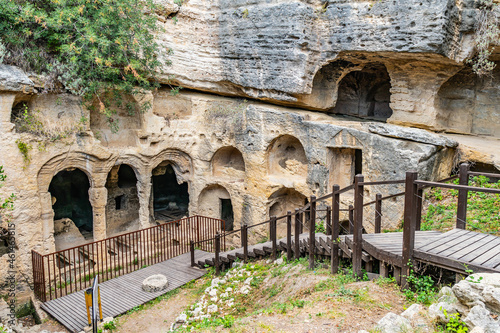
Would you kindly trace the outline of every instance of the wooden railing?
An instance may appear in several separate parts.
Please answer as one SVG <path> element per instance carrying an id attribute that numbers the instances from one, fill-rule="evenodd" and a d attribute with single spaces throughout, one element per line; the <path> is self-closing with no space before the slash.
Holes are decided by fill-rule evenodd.
<path id="1" fill-rule="evenodd" d="M 32 255 L 34 290 L 36 297 L 43 301 L 51 300 L 90 287 L 94 276 L 99 276 L 99 281 L 102 282 L 169 259 L 190 251 L 189 241 L 210 238 L 217 234 L 221 234 L 225 228 L 225 224 L 223 220 L 200 216 L 192 216 L 187 218 L 116 236 L 48 254 L 43 255 L 33 250 Z M 199 246 L 204 251 L 215 251 L 215 244 L 211 242 L 205 242 Z M 223 234 L 218 240 L 225 246 L 225 238 Z"/>
<path id="2" fill-rule="evenodd" d="M 286 240 L 287 258 L 291 260 L 294 252 L 296 259 L 300 255 L 299 246 L 299 235 L 307 229 L 309 236 L 308 249 L 316 249 L 316 243 L 315 231 L 318 220 L 317 212 L 325 212 L 322 216 L 326 225 L 326 234 L 331 237 L 331 274 L 337 273 L 339 268 L 339 258 L 340 212 L 347 212 L 349 216 L 349 228 L 345 233 L 353 235 L 352 250 L 353 273 L 360 277 L 362 273 L 362 243 L 364 208 L 374 204 L 374 233 L 380 233 L 383 218 L 382 209 L 384 201 L 404 196 L 404 204 L 400 204 L 401 217 L 403 218 L 403 267 L 395 267 L 403 285 L 406 283 L 404 277 L 409 275 L 409 263 L 413 258 L 413 253 L 416 230 L 420 230 L 423 190 L 428 187 L 439 187 L 455 189 L 459 190 L 456 228 L 465 228 L 465 223 L 467 207 L 467 191 L 475 191 L 489 193 L 500 193 L 498 189 L 483 188 L 471 186 L 467 186 L 470 175 L 482 175 L 496 178 L 500 178 L 500 174 L 470 172 L 468 165 L 463 164 L 458 175 L 450 177 L 434 182 L 418 180 L 416 172 L 407 172 L 405 179 L 364 182 L 364 175 L 355 175 L 354 184 L 341 189 L 338 185 L 333 185 L 332 192 L 318 198 L 311 196 L 308 204 L 296 209 L 294 213 L 288 211 L 286 215 L 277 217 L 272 215 L 269 220 L 250 226 L 244 225 L 239 229 L 212 238 L 199 241 L 192 240 L 191 245 L 192 252 L 191 259 L 191 264 L 196 265 L 194 250 L 196 246 L 200 247 L 205 242 L 212 242 L 216 244 L 215 258 L 214 263 L 217 274 L 221 264 L 218 253 L 229 250 L 219 242 L 221 237 L 239 233 L 244 254 L 242 259 L 246 262 L 249 244 L 248 230 L 264 225 L 269 225 L 269 236 L 262 241 L 271 241 L 271 256 L 276 259 L 277 239 L 276 225 L 283 219 L 286 224 Z M 398 191 L 384 196 L 380 193 L 376 193 L 375 200 L 364 202 L 365 186 L 380 186 L 382 185 L 393 185 L 404 187 L 404 191 Z M 354 191 L 353 204 L 346 208 L 340 208 L 340 196 L 349 192 Z M 314 268 L 315 251 L 309 251 L 309 267 Z M 319 202 L 331 199 L 331 204 L 321 209 L 317 208 Z M 449 184 L 445 182 L 459 178 L 459 185 Z M 295 248 L 291 249 L 293 237 Z"/>

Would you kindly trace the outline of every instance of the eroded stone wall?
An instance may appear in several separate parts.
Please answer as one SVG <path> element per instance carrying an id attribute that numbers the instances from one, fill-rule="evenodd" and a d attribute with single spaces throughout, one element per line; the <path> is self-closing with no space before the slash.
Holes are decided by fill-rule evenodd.
<path id="1" fill-rule="evenodd" d="M 0 65 L 0 165 L 4 166 L 8 179 L 0 191 L 4 196 L 13 193 L 18 197 L 11 218 L 16 225 L 17 265 L 26 276 L 31 276 L 31 250 L 47 253 L 57 250 L 56 237 L 70 232 L 77 238 L 78 221 L 62 220 L 56 223 L 54 194 L 49 191 L 51 183 L 58 173 L 79 169 L 88 179 L 88 199 L 92 213 L 92 238 L 97 240 L 127 231 L 151 226 L 176 209 L 191 215 L 200 214 L 221 218 L 223 200 L 230 200 L 234 227 L 261 222 L 304 203 L 312 195 L 320 196 L 330 191 L 333 184 L 350 185 L 356 173 L 363 172 L 366 181 L 403 178 L 406 170 L 418 170 L 420 179 L 446 178 L 456 163 L 457 142 L 429 131 L 404 126 L 499 137 L 498 69 L 489 82 L 472 77 L 463 61 L 471 52 L 471 35 L 477 12 L 474 1 L 427 0 L 423 1 L 325 1 L 188 0 L 180 8 L 169 0 L 164 0 L 164 10 L 157 12 L 167 31 L 157 38 L 162 47 L 173 49 L 172 66 L 165 66 L 159 76 L 163 83 L 176 83 L 190 89 L 172 97 L 168 86 L 137 97 L 123 97 L 124 105 L 118 107 L 118 131 L 112 127 L 96 106 L 91 110 L 83 107 L 79 98 L 63 92 L 42 93 L 42 87 L 17 68 Z M 26 109 L 41 122 L 44 131 L 32 131 L 14 123 Z M 468 146 L 465 157 L 500 165 L 493 152 L 475 156 Z M 128 166 L 136 178 L 120 186 L 120 168 Z M 154 192 L 168 171 L 173 192 Z M 396 226 L 396 218 L 383 220 L 384 227 Z M 396 186 L 381 191 L 391 195 L 402 190 Z M 177 25 L 167 17 L 174 12 L 178 17 Z M 153 106 L 144 113 L 138 111 L 148 103 Z M 0 288 L 5 280 L 5 273 L 0 269 Z M 0 256 L 0 267 L 6 264 L 6 256 Z M 25 154 L 20 152 L 19 143 L 25 144 Z M 260 229 L 254 237 L 262 236 L 266 231 Z M 373 228 L 368 218 L 365 229 Z M 344 207 L 353 201 L 344 199 Z M 366 196 L 375 194 L 367 188 Z"/>

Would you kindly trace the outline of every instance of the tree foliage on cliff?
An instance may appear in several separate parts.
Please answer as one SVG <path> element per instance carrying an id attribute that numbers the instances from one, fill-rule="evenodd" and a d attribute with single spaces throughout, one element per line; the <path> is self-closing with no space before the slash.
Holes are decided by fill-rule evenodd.
<path id="1" fill-rule="evenodd" d="M 474 72 L 479 75 L 485 75 L 491 73 L 495 66 L 494 62 L 489 59 L 492 53 L 492 46 L 500 44 L 500 31 L 499 27 L 500 7 L 498 0 L 479 0 L 479 14 L 477 20 L 476 32 L 474 40 L 476 53 L 474 57 L 469 60 L 470 63 Z"/>
<path id="2" fill-rule="evenodd" d="M 98 99 L 99 110 L 112 118 L 113 110 L 109 110 L 110 103 L 101 99 L 103 92 L 114 92 L 132 94 L 155 87 L 154 73 L 159 67 L 159 48 L 154 35 L 160 30 L 154 12 L 155 6 L 152 0 L 0 0 L 0 41 L 7 49 L 3 61 L 8 64 L 17 65 L 25 70 L 47 75 L 46 89 L 50 90 L 61 84 L 72 93 L 85 97 L 87 101 Z"/>

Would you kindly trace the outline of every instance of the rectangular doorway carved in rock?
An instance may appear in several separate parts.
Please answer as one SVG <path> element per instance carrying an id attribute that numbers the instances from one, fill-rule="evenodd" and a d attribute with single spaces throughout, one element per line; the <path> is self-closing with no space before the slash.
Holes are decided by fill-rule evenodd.
<path id="1" fill-rule="evenodd" d="M 354 175 L 362 173 L 362 150 L 353 148 L 328 148 L 327 156 L 327 160 L 329 172 L 329 185 L 330 187 L 337 184 L 342 188 L 348 186 L 354 182 Z"/>
<path id="2" fill-rule="evenodd" d="M 231 201 L 231 199 L 222 199 L 221 197 L 220 201 L 221 209 L 221 219 L 225 221 L 225 230 L 228 231 L 232 231 L 233 229 L 233 224 L 234 220 L 233 209 Z"/>

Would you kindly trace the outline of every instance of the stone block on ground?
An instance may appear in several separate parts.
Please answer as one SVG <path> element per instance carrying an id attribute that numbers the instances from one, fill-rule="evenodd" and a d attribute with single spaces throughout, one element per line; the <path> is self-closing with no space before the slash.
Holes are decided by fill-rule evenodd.
<path id="1" fill-rule="evenodd" d="M 168 281 L 166 277 L 164 275 L 160 274 L 156 274 L 149 277 L 144 280 L 142 284 L 142 289 L 147 292 L 155 292 L 163 290 L 167 288 L 168 286 Z"/>

